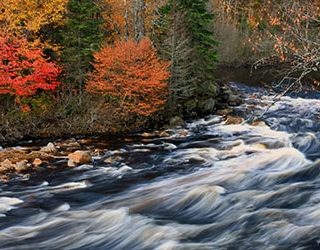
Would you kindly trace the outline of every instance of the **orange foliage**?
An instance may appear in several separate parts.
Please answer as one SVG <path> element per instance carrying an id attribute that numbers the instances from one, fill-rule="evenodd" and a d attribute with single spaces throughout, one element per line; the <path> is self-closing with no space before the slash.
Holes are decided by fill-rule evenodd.
<path id="1" fill-rule="evenodd" d="M 90 75 L 90 79 L 86 88 L 88 92 L 99 94 L 108 95 L 115 98 L 118 102 L 123 111 L 130 112 L 140 115 L 147 116 L 155 112 L 165 103 L 167 94 L 167 86 L 165 82 L 169 77 L 168 68 L 170 64 L 160 61 L 157 57 L 156 52 L 149 39 L 145 38 L 138 43 L 132 40 L 126 41 L 120 41 L 116 42 L 114 47 L 106 46 L 99 52 L 94 55 L 95 61 L 94 65 L 95 71 Z"/>
<path id="2" fill-rule="evenodd" d="M 106 22 L 107 28 L 115 31 L 116 35 L 123 35 L 125 30 L 125 24 L 126 26 L 125 17 L 126 8 L 125 3 L 128 1 L 122 0 L 105 0 L 105 2 L 111 6 L 111 13 L 107 12 L 103 13 L 103 16 Z"/>

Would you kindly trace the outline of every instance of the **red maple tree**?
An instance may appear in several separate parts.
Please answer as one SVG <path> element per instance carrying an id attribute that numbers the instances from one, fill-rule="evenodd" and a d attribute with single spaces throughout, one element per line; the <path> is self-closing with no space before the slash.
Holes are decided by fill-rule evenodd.
<path id="1" fill-rule="evenodd" d="M 158 59 L 156 52 L 149 38 L 144 38 L 140 42 L 130 41 L 117 41 L 114 46 L 106 46 L 94 55 L 95 61 L 94 65 L 95 70 L 90 75 L 90 80 L 86 87 L 87 91 L 93 93 L 107 95 L 111 96 L 117 100 L 122 110 L 140 115 L 147 116 L 155 112 L 165 103 L 167 94 L 167 86 L 166 81 L 169 76 L 168 68 L 169 64 Z"/>
<path id="2" fill-rule="evenodd" d="M 26 39 L 12 37 L 0 36 L 0 94 L 7 94 L 18 97 L 31 96 L 35 94 L 39 90 L 54 90 L 59 85 L 59 81 L 57 79 L 61 70 L 56 64 L 48 61 L 43 55 L 41 49 L 31 47 Z"/>

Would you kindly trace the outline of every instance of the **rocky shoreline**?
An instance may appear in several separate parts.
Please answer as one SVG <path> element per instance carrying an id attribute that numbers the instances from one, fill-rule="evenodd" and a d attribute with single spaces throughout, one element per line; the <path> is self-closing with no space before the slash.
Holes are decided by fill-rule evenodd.
<path id="1" fill-rule="evenodd" d="M 57 161 L 63 161 L 66 168 L 67 167 L 76 167 L 83 164 L 93 164 L 93 157 L 100 156 L 99 149 L 95 148 L 87 147 L 87 141 L 82 139 L 77 140 L 73 138 L 74 139 L 62 140 L 53 142 L 49 142 L 46 146 L 39 147 L 35 146 L 29 147 L 14 147 L 0 148 L 0 181 L 5 182 L 16 176 L 28 176 L 36 172 L 43 167 L 47 167 L 54 164 Z M 239 106 L 242 102 L 241 97 L 235 94 L 227 87 L 221 87 L 216 114 L 222 117 L 225 121 L 225 125 L 234 124 L 240 124 L 244 122 L 244 119 L 234 114 L 233 106 Z M 162 138 L 171 136 L 171 128 L 178 129 L 177 136 L 182 137 L 188 136 L 188 131 L 185 129 L 186 123 L 181 117 L 177 116 L 171 118 L 168 124 L 164 126 L 162 130 L 156 130 L 152 132 L 145 132 L 140 135 L 145 138 L 152 137 L 157 137 Z M 104 162 L 110 164 L 117 160 L 116 156 L 105 158 Z"/>

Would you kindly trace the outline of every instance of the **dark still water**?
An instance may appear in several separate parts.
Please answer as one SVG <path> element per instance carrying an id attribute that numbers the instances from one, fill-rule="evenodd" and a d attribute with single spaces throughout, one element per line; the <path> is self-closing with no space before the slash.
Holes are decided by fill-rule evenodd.
<path id="1" fill-rule="evenodd" d="M 55 170 L 48 169 L 31 178 L 17 179 L 0 186 L 0 249 L 113 249 L 136 250 L 151 249 L 163 250 L 252 249 L 320 249 L 320 132 L 320 100 L 308 98 L 308 94 L 303 97 L 284 97 L 265 114 L 264 121 L 256 126 L 245 125 L 226 125 L 221 116 L 213 116 L 189 123 L 187 130 L 175 129 L 168 138 L 149 138 L 138 135 L 113 144 L 98 138 L 92 141 L 102 150 L 102 157 L 96 157 L 93 165 L 85 165 L 72 169 L 59 168 Z M 249 117 L 252 112 L 262 112 L 272 100 L 267 91 L 243 85 L 234 85 L 245 97 L 245 103 L 236 110 L 242 117 Z M 56 165 L 65 165 L 66 160 L 62 159 Z M 104 162 L 107 157 L 114 157 L 110 161 Z"/>

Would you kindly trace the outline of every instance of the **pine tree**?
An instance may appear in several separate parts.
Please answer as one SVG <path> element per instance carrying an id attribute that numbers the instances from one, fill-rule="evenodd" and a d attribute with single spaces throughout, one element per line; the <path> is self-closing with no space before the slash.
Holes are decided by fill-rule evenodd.
<path id="1" fill-rule="evenodd" d="M 217 86 L 213 77 L 215 65 L 217 61 L 216 48 L 217 43 L 213 37 L 213 32 L 208 29 L 213 19 L 213 15 L 208 12 L 207 7 L 208 0 L 170 0 L 164 7 L 160 9 L 160 17 L 156 23 L 155 41 L 161 56 L 166 59 L 171 61 L 171 77 L 169 86 L 170 90 L 170 108 L 174 107 L 178 107 L 178 111 L 186 116 L 190 116 L 191 113 L 202 114 L 212 112 L 215 107 L 215 98 L 217 94 Z"/>
<path id="2" fill-rule="evenodd" d="M 93 52 L 98 50 L 106 33 L 103 28 L 104 23 L 101 12 L 101 8 L 92 0 L 69 0 L 68 6 L 67 20 L 65 26 L 61 29 L 60 36 L 57 40 L 61 40 L 62 50 L 62 62 L 64 66 L 64 80 L 68 85 L 70 90 L 75 87 L 81 92 L 84 86 L 86 74 L 92 70 L 92 66 L 91 63 L 93 59 Z"/>

